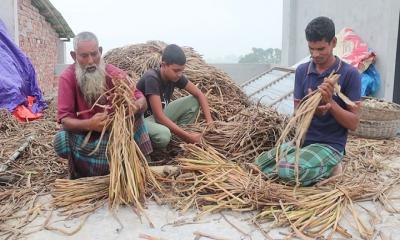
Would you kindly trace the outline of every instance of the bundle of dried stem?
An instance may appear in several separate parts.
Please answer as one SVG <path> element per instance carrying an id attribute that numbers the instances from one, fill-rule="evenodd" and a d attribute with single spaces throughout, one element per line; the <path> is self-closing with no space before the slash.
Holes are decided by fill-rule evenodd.
<path id="1" fill-rule="evenodd" d="M 136 112 L 132 90 L 135 84 L 131 81 L 120 81 L 114 81 L 115 87 L 113 93 L 112 108 L 114 109 L 111 120 L 110 129 L 110 136 L 107 148 L 108 158 L 110 166 L 110 183 L 109 194 L 111 206 L 116 207 L 121 203 L 127 204 L 134 203 L 140 209 L 142 209 L 141 203 L 144 199 L 146 179 L 146 173 L 144 167 L 148 165 L 140 151 L 133 138 L 135 118 L 129 114 Z"/>
<path id="2" fill-rule="evenodd" d="M 296 153 L 295 151 L 296 161 L 295 167 L 296 179 L 296 185 L 300 185 L 298 174 L 299 174 L 298 163 L 300 153 L 299 149 L 303 143 L 304 139 L 316 110 L 322 100 L 322 96 L 321 92 L 317 89 L 306 96 L 300 103 L 293 116 L 283 131 L 281 135 L 276 144 L 277 151 L 276 152 L 276 160 L 277 162 L 281 159 L 288 153 L 280 150 L 281 146 L 289 140 L 288 137 L 291 131 L 295 130 L 294 137 L 289 141 L 294 143 L 296 147 Z M 332 73 L 326 79 L 335 85 L 340 76 L 340 75 Z"/>
<path id="3" fill-rule="evenodd" d="M 104 137 L 104 132 L 109 131 L 109 137 L 106 151 L 109 164 L 110 173 L 108 182 L 102 177 L 89 178 L 78 180 L 65 180 L 56 182 L 54 190 L 56 207 L 62 207 L 66 213 L 74 216 L 92 211 L 101 206 L 104 200 L 109 199 L 111 209 L 117 209 L 120 204 L 132 205 L 138 209 L 138 214 L 143 213 L 152 227 L 152 223 L 144 211 L 145 194 L 147 193 L 149 184 L 153 188 L 161 191 L 161 189 L 149 168 L 146 159 L 140 150 L 133 137 L 135 130 L 135 119 L 134 115 L 137 111 L 134 96 L 135 82 L 132 78 L 126 77 L 121 79 L 114 78 L 113 83 L 114 87 L 107 91 L 95 102 L 93 106 L 103 107 L 105 110 L 112 109 L 108 114 L 109 118 L 102 131 L 100 138 Z M 109 105 L 99 105 L 98 101 L 103 98 L 111 99 Z M 76 207 L 77 203 L 83 210 L 76 213 L 70 206 Z M 88 203 L 98 202 L 100 204 L 91 209 Z M 69 195 L 76 196 L 70 198 L 66 201 L 60 200 Z M 91 185 L 98 186 L 97 192 L 93 190 Z M 90 133 L 87 134 L 86 140 L 90 138 Z M 103 196 L 107 192 L 109 197 Z M 103 188 L 109 188 L 107 191 Z"/>
<path id="4" fill-rule="evenodd" d="M 54 206 L 64 215 L 68 218 L 74 218 L 93 212 L 100 207 L 104 206 L 108 199 L 108 191 L 110 183 L 110 178 L 107 174 L 106 176 L 88 177 L 74 180 L 62 179 L 56 179 L 52 193 Z"/>
<path id="5" fill-rule="evenodd" d="M 114 78 L 113 83 L 114 87 L 102 94 L 92 106 L 103 107 L 105 110 L 112 109 L 108 114 L 109 118 L 102 131 L 100 138 L 101 139 L 106 131 L 110 131 L 107 147 L 107 157 L 109 164 L 110 172 L 109 191 L 110 208 L 116 208 L 121 204 L 132 204 L 141 211 L 143 211 L 143 203 L 145 199 L 146 189 L 146 184 L 152 184 L 153 187 L 160 189 L 151 171 L 144 156 L 140 150 L 133 137 L 135 130 L 135 120 L 134 115 L 137 111 L 134 97 L 135 81 L 129 77 L 125 77 L 121 79 Z M 98 102 L 103 98 L 111 99 L 109 105 L 99 105 Z M 88 140 L 90 136 L 90 131 L 85 139 Z M 58 191 L 65 191 L 68 189 L 65 188 Z M 91 190 L 86 193 L 91 194 Z M 85 194 L 82 190 L 81 194 Z M 94 150 L 97 151 L 98 147 Z"/>

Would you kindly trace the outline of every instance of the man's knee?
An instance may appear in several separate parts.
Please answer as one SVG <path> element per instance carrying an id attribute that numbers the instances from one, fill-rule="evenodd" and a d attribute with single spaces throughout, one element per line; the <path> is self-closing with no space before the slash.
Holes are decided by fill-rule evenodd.
<path id="1" fill-rule="evenodd" d="M 186 102 L 187 101 L 191 103 L 191 105 L 197 106 L 195 105 L 199 106 L 199 102 L 198 102 L 197 98 L 192 95 L 191 95 L 187 96 Z"/>
<path id="2" fill-rule="evenodd" d="M 189 107 L 190 105 L 192 109 L 190 110 L 194 111 L 198 111 L 200 107 L 200 106 L 199 102 L 197 98 L 191 95 L 187 97 L 187 101 L 189 102 Z"/>
<path id="3" fill-rule="evenodd" d="M 194 123 L 198 114 L 200 109 L 200 105 L 198 101 L 194 96 L 190 95 L 190 96 L 185 97 L 184 106 L 185 112 L 178 120 L 178 125 L 182 125 Z"/>
<path id="4" fill-rule="evenodd" d="M 288 162 L 284 160 L 280 160 L 278 168 L 278 176 L 283 180 L 289 183 L 294 184 L 298 181 L 301 186 L 309 186 L 319 181 L 324 178 L 326 174 L 321 172 L 321 167 L 311 167 L 306 163 L 299 161 L 298 166 L 296 166 L 296 163 Z"/>
<path id="5" fill-rule="evenodd" d="M 158 148 L 166 148 L 169 143 L 171 139 L 171 133 L 169 129 L 165 127 L 166 128 L 160 128 L 158 132 L 152 136 L 151 135 L 151 140 L 157 149 Z"/>
<path id="6" fill-rule="evenodd" d="M 256 158 L 255 163 L 260 169 L 262 171 L 267 174 L 268 174 L 272 173 L 275 169 L 276 166 L 275 155 L 272 153 L 276 151 L 272 150 L 271 150 L 263 152 Z"/>
<path id="7" fill-rule="evenodd" d="M 53 142 L 54 149 L 56 153 L 59 157 L 65 158 L 69 158 L 68 157 L 70 153 L 70 148 L 67 137 L 67 132 L 63 130 L 59 131 L 59 133 L 58 131 L 54 137 Z"/>
<path id="8" fill-rule="evenodd" d="M 287 181 L 291 181 L 296 179 L 296 168 L 295 164 L 291 163 L 288 162 L 284 160 L 280 160 L 278 164 L 278 167 L 277 172 L 279 177 Z M 300 173 L 300 166 L 298 166 L 298 170 Z"/>
<path id="9" fill-rule="evenodd" d="M 307 176 L 306 172 L 307 166 L 300 160 L 296 165 L 295 161 L 288 161 L 285 159 L 279 160 L 277 172 L 279 177 L 285 181 L 293 183 L 296 183 L 297 178 L 302 186 L 306 181 L 307 183 Z"/>

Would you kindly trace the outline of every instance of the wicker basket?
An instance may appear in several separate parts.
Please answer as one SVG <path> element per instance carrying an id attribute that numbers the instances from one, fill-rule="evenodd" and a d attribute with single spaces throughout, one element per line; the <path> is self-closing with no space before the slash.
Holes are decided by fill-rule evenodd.
<path id="1" fill-rule="evenodd" d="M 362 120 L 377 121 L 381 121 L 396 120 L 400 119 L 400 105 L 393 103 L 386 102 L 386 103 L 391 105 L 394 109 L 374 108 L 373 108 L 367 105 L 362 105 L 361 110 L 360 119 Z M 363 97 L 362 99 L 364 100 L 369 99 L 373 99 L 376 101 L 381 102 L 385 102 L 385 101 L 368 97 Z"/>
<path id="2" fill-rule="evenodd" d="M 354 131 L 350 131 L 351 134 L 356 135 L 360 137 L 378 139 L 387 139 L 395 137 L 399 129 L 400 125 L 400 120 L 379 121 L 375 121 L 363 120 L 361 118 L 358 128 Z"/>

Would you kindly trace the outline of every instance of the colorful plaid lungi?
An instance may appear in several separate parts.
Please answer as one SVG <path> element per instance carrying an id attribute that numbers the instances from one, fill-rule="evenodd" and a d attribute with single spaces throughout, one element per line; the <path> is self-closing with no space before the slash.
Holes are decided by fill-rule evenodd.
<path id="1" fill-rule="evenodd" d="M 298 162 L 299 174 L 298 172 L 299 181 L 302 186 L 308 186 L 330 176 L 335 166 L 340 163 L 343 157 L 343 153 L 338 152 L 337 150 L 326 144 L 311 144 L 300 149 L 300 156 Z M 296 175 L 295 166 L 296 160 L 295 153 L 296 149 L 293 144 L 286 143 L 281 146 L 281 152 L 287 151 L 287 154 L 285 158 L 280 160 L 277 168 L 275 159 L 276 147 L 270 150 L 262 153 L 256 159 L 255 163 L 265 174 L 277 173 L 281 179 L 292 184 L 296 184 Z"/>
<path id="2" fill-rule="evenodd" d="M 87 144 L 83 148 L 82 145 L 86 136 L 86 133 L 79 133 L 62 130 L 54 136 L 54 147 L 57 155 L 68 160 L 69 164 L 69 170 L 70 178 L 74 179 L 82 177 L 97 176 L 105 175 L 109 173 L 109 167 L 107 159 L 106 149 L 109 137 L 109 132 L 105 133 L 100 143 L 99 148 L 93 155 L 89 155 L 96 147 L 100 139 L 100 133 L 93 132 Z M 140 149 L 145 156 L 150 154 L 153 151 L 147 128 L 145 125 L 142 117 L 135 121 L 135 129 L 134 138 Z"/>

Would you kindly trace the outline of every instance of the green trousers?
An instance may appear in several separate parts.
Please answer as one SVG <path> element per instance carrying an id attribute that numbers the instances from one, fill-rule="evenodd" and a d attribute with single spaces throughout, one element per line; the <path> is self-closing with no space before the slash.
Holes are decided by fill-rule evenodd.
<path id="1" fill-rule="evenodd" d="M 189 96 L 183 97 L 171 102 L 165 107 L 164 112 L 167 117 L 171 120 L 178 125 L 182 125 L 194 123 L 198 114 L 199 110 L 199 103 L 197 99 L 191 95 Z M 165 148 L 169 143 L 171 139 L 171 133 L 169 129 L 165 126 L 161 124 L 157 123 L 152 115 L 144 119 L 148 129 L 150 139 L 153 144 L 153 147 L 158 148 Z"/>

